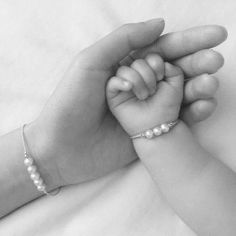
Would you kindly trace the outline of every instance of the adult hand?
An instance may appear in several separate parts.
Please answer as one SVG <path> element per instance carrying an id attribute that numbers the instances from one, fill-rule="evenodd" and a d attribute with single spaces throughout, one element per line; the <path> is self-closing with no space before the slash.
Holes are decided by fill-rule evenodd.
<path id="1" fill-rule="evenodd" d="M 29 145 L 32 153 L 41 165 L 47 168 L 49 174 L 48 179 L 53 182 L 54 186 L 77 183 L 98 177 L 127 164 L 136 159 L 136 155 L 128 137 L 114 118 L 108 109 L 105 98 L 105 86 L 107 81 L 113 74 L 119 62 L 132 52 L 132 57 L 141 57 L 148 52 L 153 51 L 160 53 L 164 58 L 173 61 L 181 67 L 186 74 L 195 78 L 187 83 L 185 91 L 185 100 L 186 106 L 183 110 L 183 115 L 189 124 L 204 119 L 213 112 L 215 105 L 214 100 L 210 99 L 214 94 L 218 82 L 208 75 L 197 77 L 203 73 L 214 73 L 222 66 L 223 60 L 219 53 L 209 50 L 202 50 L 218 45 L 226 39 L 226 31 L 221 26 L 208 26 L 196 28 L 189 30 L 160 36 L 164 28 L 164 20 L 156 19 L 144 23 L 128 24 L 121 27 L 79 54 L 59 84 L 38 118 L 27 126 L 25 131 L 30 141 Z M 205 87 L 203 93 L 199 91 L 199 87 Z"/>

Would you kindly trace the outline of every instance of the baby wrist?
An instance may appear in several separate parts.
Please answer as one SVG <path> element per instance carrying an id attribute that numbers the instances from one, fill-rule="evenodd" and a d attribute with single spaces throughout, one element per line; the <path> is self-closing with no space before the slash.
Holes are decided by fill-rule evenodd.
<path id="1" fill-rule="evenodd" d="M 175 125 L 171 131 L 160 136 L 156 138 L 149 139 L 143 138 L 138 138 L 133 140 L 134 149 L 140 158 L 143 159 L 149 158 L 151 156 L 156 156 L 156 153 L 160 152 L 160 150 L 172 150 L 182 142 L 181 140 L 184 140 L 189 138 L 190 133 L 189 129 L 183 121 L 179 120 L 178 124 Z"/>
<path id="2" fill-rule="evenodd" d="M 157 125 L 142 132 L 134 135 L 130 136 L 131 139 L 136 139 L 140 138 L 151 139 L 155 138 L 169 132 L 171 129 L 179 123 L 179 121 L 178 119 L 173 121 L 160 124 Z"/>

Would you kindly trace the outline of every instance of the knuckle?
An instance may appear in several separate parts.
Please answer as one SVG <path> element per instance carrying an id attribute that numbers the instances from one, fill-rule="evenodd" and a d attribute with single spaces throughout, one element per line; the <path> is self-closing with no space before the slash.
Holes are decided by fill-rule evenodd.
<path id="1" fill-rule="evenodd" d="M 141 84 L 142 82 L 142 80 L 139 75 L 138 77 L 137 74 L 133 73 L 131 73 L 130 79 L 133 83 L 137 84 Z"/>
<path id="2" fill-rule="evenodd" d="M 113 76 L 113 78 L 112 76 L 108 82 L 108 84 L 111 84 L 115 82 L 119 79 L 121 79 L 119 77 L 115 76 Z"/>
<path id="3" fill-rule="evenodd" d="M 114 77 L 112 77 L 108 80 L 107 87 L 109 88 L 113 86 L 113 85 L 116 81 L 118 77 L 112 76 Z"/>
<path id="4" fill-rule="evenodd" d="M 159 54 L 153 53 L 148 54 L 145 58 L 151 60 L 156 60 L 157 62 L 162 61 L 163 61 L 161 56 Z"/>
<path id="5" fill-rule="evenodd" d="M 113 77 L 111 78 L 110 79 L 107 83 L 106 90 L 108 91 L 112 89 L 114 82 L 114 78 Z"/>
<path id="6" fill-rule="evenodd" d="M 117 75 L 119 76 L 120 75 L 126 74 L 129 68 L 130 67 L 124 66 L 120 66 L 117 71 L 116 74 Z"/>
<path id="7" fill-rule="evenodd" d="M 157 69 L 160 68 L 164 67 L 164 62 L 162 58 L 163 57 L 161 57 L 157 54 L 150 54 L 145 57 L 146 60 L 150 65 L 151 66 Z"/>
<path id="8" fill-rule="evenodd" d="M 125 78 L 125 79 L 137 84 L 138 83 L 140 83 L 141 79 L 138 73 L 133 69 L 127 66 L 121 66 L 117 71 L 116 76 L 119 77 Z"/>
<path id="9" fill-rule="evenodd" d="M 134 67 L 139 67 L 144 65 L 145 64 L 146 64 L 144 59 L 136 59 L 132 64 L 131 66 Z"/>
<path id="10" fill-rule="evenodd" d="M 132 73 L 130 77 L 130 80 L 135 84 L 140 87 L 141 86 L 143 86 L 144 82 L 143 83 L 143 78 L 141 78 L 138 74 L 134 73 Z"/>

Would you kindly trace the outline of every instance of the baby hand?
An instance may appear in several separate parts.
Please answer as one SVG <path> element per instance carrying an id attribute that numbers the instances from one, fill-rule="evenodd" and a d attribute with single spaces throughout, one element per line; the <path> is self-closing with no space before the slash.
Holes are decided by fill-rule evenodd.
<path id="1" fill-rule="evenodd" d="M 142 132 L 159 124 L 173 121 L 178 118 L 183 96 L 183 83 L 184 77 L 181 69 L 169 63 L 163 61 L 159 55 L 155 54 L 150 54 L 144 59 L 138 59 L 133 62 L 130 67 L 126 66 L 121 66 L 117 71 L 116 76 L 112 77 L 108 82 L 106 91 L 108 104 L 111 111 L 118 120 L 122 126 L 129 135 L 133 135 Z"/>

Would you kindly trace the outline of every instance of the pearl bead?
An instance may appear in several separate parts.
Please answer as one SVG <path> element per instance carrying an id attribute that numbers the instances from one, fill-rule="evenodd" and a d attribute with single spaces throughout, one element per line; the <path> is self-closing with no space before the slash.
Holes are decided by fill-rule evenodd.
<path id="1" fill-rule="evenodd" d="M 30 178 L 34 181 L 34 180 L 38 180 L 40 177 L 39 173 L 35 172 L 37 173 L 34 173 L 30 174 Z"/>
<path id="2" fill-rule="evenodd" d="M 152 139 L 154 135 L 152 130 L 147 130 L 145 133 L 145 137 L 148 139 Z"/>
<path id="3" fill-rule="evenodd" d="M 160 136 L 162 133 L 162 129 L 159 127 L 155 127 L 153 130 L 153 132 L 155 135 L 156 136 Z"/>
<path id="4" fill-rule="evenodd" d="M 36 186 L 43 185 L 43 181 L 40 177 L 39 179 L 34 180 L 34 183 Z"/>
<path id="5" fill-rule="evenodd" d="M 28 166 L 27 171 L 31 174 L 35 173 L 37 169 L 36 166 L 32 165 L 30 166 Z"/>
<path id="6" fill-rule="evenodd" d="M 166 124 L 162 124 L 161 127 L 161 129 L 163 133 L 167 133 L 169 130 L 169 126 Z"/>
<path id="7" fill-rule="evenodd" d="M 32 165 L 33 163 L 33 159 L 30 157 L 28 157 L 24 159 L 24 163 L 26 167 L 27 165 L 27 167 Z"/>
<path id="8" fill-rule="evenodd" d="M 37 187 L 38 191 L 45 191 L 45 187 L 46 189 L 45 185 L 40 185 L 38 186 Z"/>

